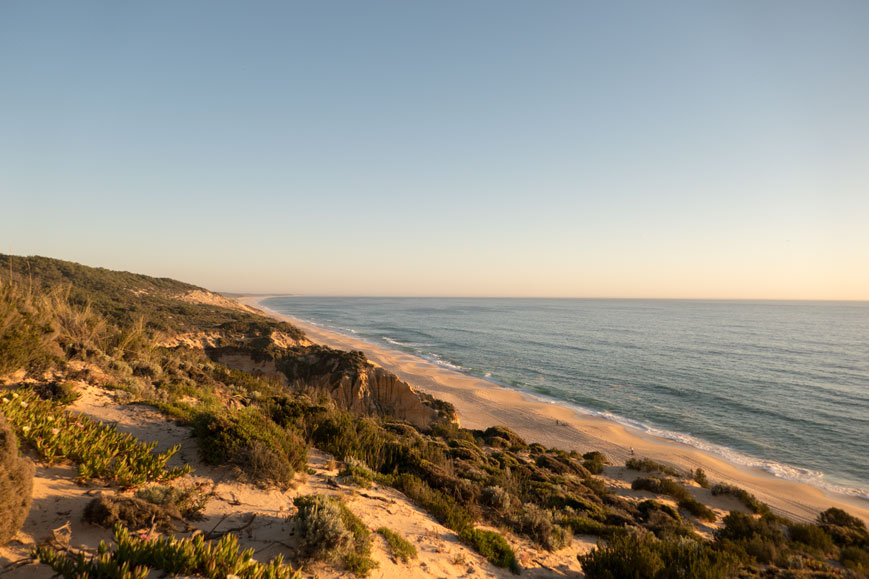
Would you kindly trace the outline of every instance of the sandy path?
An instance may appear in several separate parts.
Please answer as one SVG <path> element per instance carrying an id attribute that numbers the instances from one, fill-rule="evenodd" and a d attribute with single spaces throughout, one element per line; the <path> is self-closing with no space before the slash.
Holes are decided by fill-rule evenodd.
<path id="1" fill-rule="evenodd" d="M 500 387 L 495 384 L 442 367 L 410 354 L 390 349 L 280 314 L 263 306 L 260 302 L 270 296 L 248 296 L 239 299 L 243 304 L 258 308 L 270 316 L 288 321 L 301 328 L 313 341 L 339 349 L 363 351 L 371 361 L 391 371 L 413 386 L 455 405 L 462 425 L 468 428 L 484 428 L 497 424 L 507 425 L 528 440 L 569 450 L 600 450 L 620 464 L 629 458 L 632 447 L 637 456 L 644 456 L 686 469 L 703 468 L 713 482 L 727 482 L 747 489 L 769 505 L 777 513 L 799 521 L 813 520 L 818 513 L 832 506 L 837 506 L 869 522 L 869 501 L 850 496 L 828 493 L 810 485 L 777 478 L 763 470 L 733 465 L 716 456 L 683 444 L 640 432 L 601 418 L 579 413 L 571 409 L 543 402 L 516 391 Z M 622 469 L 608 469 L 607 476 L 631 476 Z M 704 502 L 718 502 L 720 497 L 704 497 Z"/>

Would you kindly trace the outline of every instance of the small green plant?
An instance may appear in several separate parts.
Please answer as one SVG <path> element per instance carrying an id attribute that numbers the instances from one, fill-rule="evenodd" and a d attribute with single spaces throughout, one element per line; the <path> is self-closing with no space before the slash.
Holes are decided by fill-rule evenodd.
<path id="1" fill-rule="evenodd" d="M 563 527 L 554 524 L 551 512 L 533 504 L 525 504 L 520 517 L 520 524 L 523 532 L 544 548 L 551 551 L 556 550 L 568 544 L 571 538 L 565 531 Z"/>
<path id="2" fill-rule="evenodd" d="M 30 390 L 26 389 L 12 392 L 0 399 L 0 410 L 15 427 L 19 437 L 29 443 L 47 463 L 51 464 L 62 458 L 78 463 L 79 480 L 100 479 L 116 483 L 124 488 L 137 487 L 149 481 L 164 481 L 174 479 L 191 471 L 190 466 L 166 468 L 168 461 L 181 448 L 176 446 L 163 453 L 157 454 L 153 452 L 158 442 L 143 443 L 130 434 L 119 432 L 115 427 L 89 418 L 83 415 L 66 412 L 57 403 L 41 399 Z"/>
<path id="3" fill-rule="evenodd" d="M 716 514 L 708 507 L 692 497 L 686 497 L 678 500 L 678 506 L 683 509 L 684 509 L 699 519 L 714 522 L 717 518 Z"/>
<path id="4" fill-rule="evenodd" d="M 635 579 L 675 579 L 679 578 L 706 579 L 721 579 L 734 576 L 738 567 L 737 561 L 732 555 L 714 550 L 709 544 L 684 537 L 660 540 L 651 533 L 623 531 L 612 536 L 606 545 L 600 544 L 594 549 L 578 558 L 586 577 L 592 579 L 630 578 Z"/>
<path id="5" fill-rule="evenodd" d="M 282 428 L 261 413 L 258 408 L 249 407 L 233 412 L 203 412 L 194 418 L 194 427 L 203 459 L 210 464 L 230 464 L 236 466 L 240 472 L 253 481 L 266 484 L 289 485 L 297 471 L 304 469 L 307 463 L 307 444 L 294 430 Z"/>
<path id="6" fill-rule="evenodd" d="M 840 561 L 846 569 L 866 575 L 869 575 L 869 551 L 855 546 L 850 546 L 843 549 L 840 556 Z"/>
<path id="7" fill-rule="evenodd" d="M 155 485 L 140 489 L 136 493 L 136 497 L 152 504 L 178 510 L 181 516 L 187 519 L 199 519 L 211 495 L 205 491 L 202 485 L 177 486 L 161 485 Z"/>
<path id="8" fill-rule="evenodd" d="M 710 483 L 705 472 L 704 473 L 703 469 L 698 467 L 694 472 L 692 476 L 693 480 L 699 484 L 703 488 L 710 488 Z"/>
<path id="9" fill-rule="evenodd" d="M 417 551 L 415 546 L 396 532 L 386 527 L 381 527 L 376 530 L 380 534 L 386 539 L 391 551 L 395 557 L 405 563 L 412 559 L 417 558 Z"/>
<path id="10" fill-rule="evenodd" d="M 345 458 L 346 467 L 340 471 L 338 476 L 344 480 L 362 488 L 370 488 L 376 475 L 364 464 L 352 457 Z"/>
<path id="11" fill-rule="evenodd" d="M 676 468 L 663 464 L 647 458 L 629 458 L 625 464 L 626 468 L 639 471 L 653 473 L 662 473 L 680 478 L 684 477 L 684 473 Z"/>
<path id="12" fill-rule="evenodd" d="M 743 504 L 747 508 L 752 512 L 758 514 L 764 514 L 769 513 L 769 509 L 767 505 L 761 502 L 751 493 L 741 488 L 725 483 L 720 483 L 711 487 L 711 492 L 713 496 L 724 495 L 728 495 L 733 497 Z"/>
<path id="13" fill-rule="evenodd" d="M 81 395 L 77 390 L 74 384 L 69 381 L 63 381 L 61 382 L 51 382 L 42 384 L 38 384 L 33 387 L 34 392 L 43 399 L 55 401 L 63 405 L 68 405 L 78 399 Z"/>
<path id="14" fill-rule="evenodd" d="M 515 574 L 519 574 L 520 568 L 514 552 L 503 536 L 496 532 L 468 527 L 460 533 L 460 537 L 464 542 L 468 544 L 495 566 L 509 569 Z"/>
<path id="15" fill-rule="evenodd" d="M 301 573 L 285 563 L 280 555 L 268 563 L 260 563 L 253 560 L 254 549 L 240 551 L 237 537 L 229 534 L 214 542 L 204 540 L 202 534 L 192 538 L 157 537 L 153 538 L 132 536 L 126 528 L 119 525 L 114 527 L 114 540 L 116 545 L 112 551 L 105 543 L 101 542 L 96 555 L 91 558 L 82 553 L 74 555 L 59 552 L 48 546 L 39 546 L 34 549 L 33 557 L 48 565 L 66 579 L 94 578 L 145 579 L 152 568 L 174 575 L 198 575 L 213 579 L 224 579 L 232 574 L 244 579 L 301 579 Z"/>
<path id="16" fill-rule="evenodd" d="M 33 484 L 34 466 L 30 460 L 19 456 L 17 440 L 10 426 L 0 414 L 0 547 L 10 541 L 23 524 L 30 510 Z"/>
<path id="17" fill-rule="evenodd" d="M 294 504 L 298 510 L 295 516 L 300 548 L 307 557 L 313 559 L 342 561 L 347 569 L 359 576 L 366 576 L 377 564 L 370 556 L 371 544 L 370 531 L 361 520 L 354 514 L 339 499 L 322 495 L 305 495 L 294 498 Z"/>
<path id="18" fill-rule="evenodd" d="M 604 454 L 598 451 L 591 451 L 582 455 L 583 459 L 583 466 L 593 474 L 602 474 L 605 465 L 610 464 L 609 461 Z"/>

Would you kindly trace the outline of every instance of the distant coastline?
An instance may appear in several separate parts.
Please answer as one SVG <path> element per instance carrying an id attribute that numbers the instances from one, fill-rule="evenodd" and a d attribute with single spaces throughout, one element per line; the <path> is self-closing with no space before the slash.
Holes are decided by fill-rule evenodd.
<path id="1" fill-rule="evenodd" d="M 646 456 L 686 469 L 703 468 L 711 478 L 746 488 L 780 514 L 797 520 L 808 521 L 830 506 L 843 508 L 869 522 L 869 500 L 820 488 L 807 483 L 780 478 L 761 468 L 734 463 L 719 455 L 627 424 L 614 421 L 600 413 L 590 414 L 583 409 L 552 399 L 500 385 L 487 378 L 470 375 L 404 351 L 372 343 L 357 336 L 337 332 L 273 310 L 262 304 L 265 299 L 287 295 L 248 295 L 237 298 L 240 302 L 260 309 L 270 316 L 289 321 L 303 329 L 314 341 L 337 348 L 361 350 L 375 363 L 393 372 L 416 388 L 452 403 L 456 406 L 462 425 L 469 428 L 485 428 L 494 424 L 505 424 L 530 440 L 550 446 L 580 450 L 599 449 L 620 463 L 634 455 Z"/>

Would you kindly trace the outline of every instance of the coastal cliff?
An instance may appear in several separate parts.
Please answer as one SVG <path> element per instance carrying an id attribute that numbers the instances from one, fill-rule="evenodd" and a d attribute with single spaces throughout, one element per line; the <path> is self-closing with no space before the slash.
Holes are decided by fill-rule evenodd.
<path id="1" fill-rule="evenodd" d="M 435 404 L 434 399 L 421 397 L 412 387 L 392 373 L 371 364 L 361 352 L 345 352 L 319 345 L 284 348 L 268 348 L 252 349 L 244 345 L 206 348 L 206 352 L 210 358 L 229 367 L 243 371 L 277 377 L 287 386 L 295 391 L 325 394 L 342 409 L 363 415 L 388 416 L 406 420 L 418 428 L 427 428 L 437 421 L 458 422 L 453 408 L 445 403 Z"/>
<path id="2" fill-rule="evenodd" d="M 509 577 L 511 573 L 550 578 L 584 574 L 588 578 L 634 576 L 637 568 L 654 570 L 647 577 L 819 576 L 864 576 L 869 566 L 869 534 L 863 521 L 834 506 L 811 520 L 789 521 L 745 490 L 692 466 L 691 470 L 638 457 L 619 463 L 596 449 L 561 448 L 528 440 L 507 426 L 459 427 L 452 406 L 419 392 L 357 351 L 344 351 L 314 344 L 300 329 L 185 283 L 93 268 L 45 258 L 28 258 L 27 266 L 0 280 L 0 410 L 20 444 L 18 451 L 36 461 L 31 508 L 22 526 L 20 515 L 1 520 L 3 573 L 14 579 L 54 572 L 69 577 L 108 575 L 144 579 L 152 570 L 187 576 L 241 576 L 298 579 L 308 576 L 448 577 Z"/>

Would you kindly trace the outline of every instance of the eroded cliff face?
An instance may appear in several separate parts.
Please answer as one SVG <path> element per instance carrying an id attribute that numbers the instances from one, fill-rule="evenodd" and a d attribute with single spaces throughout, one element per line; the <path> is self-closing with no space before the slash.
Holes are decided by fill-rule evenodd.
<path id="1" fill-rule="evenodd" d="M 322 346 L 284 348 L 283 352 L 253 352 L 241 347 L 212 348 L 206 351 L 212 359 L 229 367 L 248 372 L 256 372 L 279 377 L 289 387 L 296 390 L 317 391 L 328 394 L 341 408 L 356 413 L 368 415 L 390 416 L 406 420 L 419 428 L 427 428 L 436 421 L 455 421 L 455 414 L 448 407 L 436 406 L 413 390 L 411 386 L 390 372 L 369 363 L 361 352 L 345 352 Z"/>

